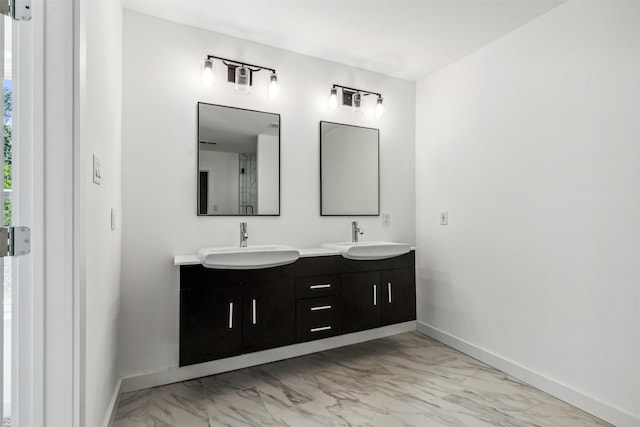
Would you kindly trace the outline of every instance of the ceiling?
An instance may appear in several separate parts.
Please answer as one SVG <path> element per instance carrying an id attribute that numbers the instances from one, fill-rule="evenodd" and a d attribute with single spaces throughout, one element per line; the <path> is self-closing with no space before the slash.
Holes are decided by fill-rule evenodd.
<path id="1" fill-rule="evenodd" d="M 258 134 L 264 135 L 279 136 L 280 115 L 275 114 L 209 104 L 200 103 L 198 109 L 198 137 L 200 141 L 199 148 L 210 151 L 218 151 L 240 153 L 248 153 L 256 151 Z"/>
<path id="2" fill-rule="evenodd" d="M 440 68 L 452 63 L 499 38 L 561 4 L 565 0 L 413 0 L 379 1 L 344 0 L 340 1 L 322 0 L 263 0 L 259 1 L 239 0 L 123 0 L 124 8 L 130 10 L 272 46 L 408 80 L 415 81 Z"/>

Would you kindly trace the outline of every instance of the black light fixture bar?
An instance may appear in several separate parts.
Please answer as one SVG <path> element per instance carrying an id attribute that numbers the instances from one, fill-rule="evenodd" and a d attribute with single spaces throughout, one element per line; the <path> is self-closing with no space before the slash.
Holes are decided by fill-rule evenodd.
<path id="1" fill-rule="evenodd" d="M 235 89 L 237 93 L 248 94 L 253 83 L 253 73 L 263 70 L 271 72 L 268 78 L 267 91 L 268 98 L 276 98 L 280 90 L 278 80 L 278 76 L 276 70 L 272 68 L 213 55 L 207 54 L 202 63 L 202 84 L 205 86 L 212 86 L 215 82 L 215 60 L 219 60 L 227 69 L 227 82 L 231 83 L 235 83 Z"/>
<path id="2" fill-rule="evenodd" d="M 250 70 L 254 72 L 261 70 L 267 70 L 276 73 L 276 70 L 272 68 L 262 66 L 238 61 L 221 57 L 211 55 L 207 55 L 208 60 L 214 59 L 218 59 L 222 61 L 227 66 L 239 67 L 238 66 L 257 68 L 255 69 Z"/>
<path id="3" fill-rule="evenodd" d="M 375 95 L 379 97 L 383 96 L 379 93 L 369 91 L 360 89 L 353 88 L 337 84 L 333 84 L 333 88 L 339 88 L 355 93 L 360 93 L 364 95 Z"/>

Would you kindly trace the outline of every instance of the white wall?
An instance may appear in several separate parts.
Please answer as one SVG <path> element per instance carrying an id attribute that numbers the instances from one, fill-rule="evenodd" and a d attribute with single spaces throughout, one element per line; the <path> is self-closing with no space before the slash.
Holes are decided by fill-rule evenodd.
<path id="1" fill-rule="evenodd" d="M 319 216 L 319 120 L 326 120 L 380 128 L 381 152 L 381 211 L 391 213 L 391 226 L 383 227 L 380 217 L 357 218 L 365 232 L 363 239 L 400 241 L 413 244 L 415 239 L 414 143 L 415 127 L 415 84 L 211 32 L 124 11 L 123 102 L 123 237 L 120 348 L 120 373 L 125 376 L 177 365 L 179 316 L 178 269 L 171 264 L 175 254 L 194 254 L 199 247 L 239 244 L 239 222 L 248 221 L 249 244 L 280 243 L 300 248 L 316 247 L 327 241 L 342 241 L 349 238 L 351 217 L 329 218 Z M 281 215 L 277 217 L 198 217 L 196 213 L 197 177 L 196 145 L 197 101 L 227 105 L 281 114 Z M 255 74 L 252 94 L 236 95 L 233 85 L 222 81 L 223 68 L 218 64 L 219 81 L 213 89 L 200 86 L 200 63 L 207 53 L 277 68 L 282 88 L 279 98 L 270 101 L 266 95 L 267 72 Z M 385 99 L 385 116 L 378 121 L 370 117 L 353 117 L 347 107 L 329 113 L 326 103 L 332 83 L 381 92 Z M 149 151 L 154 152 L 154 162 L 147 162 Z M 145 176 L 157 177 L 151 187 Z"/>
<path id="2" fill-rule="evenodd" d="M 279 212 L 279 177 L 278 170 L 279 158 L 278 139 L 276 136 L 259 134 L 257 140 L 257 176 L 258 198 L 258 212 L 261 214 L 273 214 Z"/>
<path id="3" fill-rule="evenodd" d="M 640 2 L 568 2 L 488 46 L 421 81 L 417 84 L 416 145 L 419 288 L 418 318 L 421 322 L 616 409 L 618 425 L 637 425 L 640 420 L 640 173 Z M 449 226 L 439 226 L 439 210 L 449 210 Z"/>
<path id="4" fill-rule="evenodd" d="M 122 7 L 119 1 L 78 2 L 78 88 L 80 147 L 78 158 L 80 162 L 80 235 L 77 240 L 80 247 L 80 296 L 82 300 L 81 341 L 82 401 L 84 420 L 81 425 L 100 426 L 110 410 L 109 406 L 118 381 L 117 358 L 117 341 L 120 294 L 121 244 L 121 100 L 122 70 Z M 92 183 L 92 157 L 94 153 L 101 158 L 102 183 L 98 186 Z M 117 229 L 111 230 L 111 207 L 117 211 Z"/>

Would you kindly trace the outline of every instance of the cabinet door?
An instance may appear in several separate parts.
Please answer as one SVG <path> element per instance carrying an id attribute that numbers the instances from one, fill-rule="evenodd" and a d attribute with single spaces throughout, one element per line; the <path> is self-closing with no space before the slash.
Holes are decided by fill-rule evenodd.
<path id="1" fill-rule="evenodd" d="M 382 321 L 383 325 L 398 323 L 416 319 L 416 303 L 415 280 L 415 272 L 413 268 L 407 268 L 403 269 L 398 269 L 382 271 L 381 278 L 383 296 L 382 303 Z"/>
<path id="2" fill-rule="evenodd" d="M 239 285 L 231 285 L 227 286 L 213 286 L 180 290 L 180 366 L 188 365 L 240 354 L 242 341 L 241 320 L 241 289 Z"/>
<path id="3" fill-rule="evenodd" d="M 343 323 L 342 325 L 343 333 L 349 333 L 374 328 L 381 326 L 381 305 L 380 272 L 375 271 L 373 272 L 367 272 L 351 273 L 343 275 L 342 282 L 342 313 Z"/>
<path id="4" fill-rule="evenodd" d="M 276 280 L 257 283 L 243 283 L 243 290 L 243 353 L 252 352 L 292 344 L 295 339 L 295 288 L 293 280 Z"/>

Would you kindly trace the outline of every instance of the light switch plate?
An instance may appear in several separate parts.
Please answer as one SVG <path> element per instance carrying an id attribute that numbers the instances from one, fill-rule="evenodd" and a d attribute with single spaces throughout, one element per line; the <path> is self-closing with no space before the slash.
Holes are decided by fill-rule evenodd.
<path id="1" fill-rule="evenodd" d="M 116 210 L 113 208 L 111 208 L 111 230 L 115 230 L 116 228 Z"/>
<path id="2" fill-rule="evenodd" d="M 440 216 L 440 225 L 447 225 L 448 223 L 448 211 L 441 211 Z"/>
<path id="3" fill-rule="evenodd" d="M 101 183 L 101 159 L 93 153 L 93 183 L 100 185 Z"/>
<path id="4" fill-rule="evenodd" d="M 383 226 L 390 226 L 390 214 L 388 213 L 383 213 L 382 216 L 382 220 Z"/>

